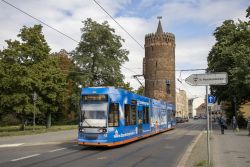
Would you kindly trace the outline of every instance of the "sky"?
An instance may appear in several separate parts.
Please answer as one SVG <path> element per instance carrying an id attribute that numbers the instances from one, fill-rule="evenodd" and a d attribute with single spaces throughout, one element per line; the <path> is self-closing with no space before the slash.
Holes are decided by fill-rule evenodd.
<path id="1" fill-rule="evenodd" d="M 156 31 L 158 23 L 157 16 L 163 16 L 161 21 L 164 32 L 172 32 L 175 36 L 176 48 L 175 52 L 176 60 L 176 70 L 197 69 L 203 69 L 207 68 L 207 58 L 208 54 L 215 42 L 213 35 L 215 28 L 221 25 L 224 20 L 231 19 L 237 21 L 238 18 L 244 20 L 246 13 L 245 11 L 250 4 L 250 0 L 114 0 L 96 0 L 103 8 L 133 36 L 140 44 L 139 45 L 127 34 L 92 0 L 4 0 L 10 3 L 42 21 L 66 34 L 79 42 L 81 34 L 80 30 L 83 26 L 82 21 L 91 18 L 100 23 L 107 21 L 111 27 L 115 29 L 115 33 L 124 39 L 123 48 L 129 50 L 129 61 L 123 65 L 122 72 L 125 77 L 125 81 L 130 82 L 132 87 L 137 88 L 141 85 L 131 76 L 138 74 L 142 74 L 142 61 L 145 54 L 144 47 L 145 35 Z M 23 26 L 32 26 L 40 23 L 10 6 L 0 0 L 0 48 L 2 49 L 7 46 L 4 40 L 11 39 L 17 39 L 17 35 Z M 76 42 L 45 26 L 43 26 L 43 32 L 47 41 L 53 52 L 57 52 L 64 49 L 70 52 L 78 46 Z M 184 72 L 176 71 L 176 88 L 184 90 L 187 92 L 189 98 L 200 97 L 204 97 L 205 91 L 204 87 L 191 86 L 185 83 L 185 78 L 192 74 L 199 73 L 204 73 L 204 71 L 196 71 Z"/>

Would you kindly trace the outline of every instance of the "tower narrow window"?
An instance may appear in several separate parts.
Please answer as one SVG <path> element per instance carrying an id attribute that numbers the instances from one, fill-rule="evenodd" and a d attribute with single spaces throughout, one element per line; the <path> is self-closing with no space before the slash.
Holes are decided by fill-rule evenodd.
<path id="1" fill-rule="evenodd" d="M 166 80 L 166 90 L 167 94 L 170 94 L 170 80 Z"/>

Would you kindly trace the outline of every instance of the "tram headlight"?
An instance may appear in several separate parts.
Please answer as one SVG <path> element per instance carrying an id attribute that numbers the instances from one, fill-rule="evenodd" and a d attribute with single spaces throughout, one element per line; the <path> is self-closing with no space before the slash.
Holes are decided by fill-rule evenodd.
<path id="1" fill-rule="evenodd" d="M 100 128 L 99 131 L 100 133 L 104 133 L 108 131 L 107 130 L 106 128 Z"/>
<path id="2" fill-rule="evenodd" d="M 84 128 L 81 128 L 80 126 L 79 131 L 80 132 L 84 132 Z"/>

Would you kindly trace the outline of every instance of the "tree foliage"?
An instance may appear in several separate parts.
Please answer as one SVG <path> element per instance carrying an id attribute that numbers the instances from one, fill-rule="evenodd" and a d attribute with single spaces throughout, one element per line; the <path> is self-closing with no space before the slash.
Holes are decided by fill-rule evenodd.
<path id="1" fill-rule="evenodd" d="M 111 28 L 106 21 L 101 24 L 97 23 L 96 21 L 92 21 L 92 19 L 88 19 L 83 22 L 84 26 L 81 30 L 82 34 L 81 36 L 81 40 L 78 46 L 72 53 L 73 59 L 77 66 L 80 73 L 79 83 L 84 86 L 114 86 L 123 83 L 123 76 L 120 69 L 121 65 L 126 61 L 128 61 L 128 51 L 122 48 L 122 41 L 125 41 L 121 37 L 115 34 L 115 30 Z"/>
<path id="2" fill-rule="evenodd" d="M 122 48 L 122 42 L 124 41 L 120 36 L 116 35 L 114 29 L 110 28 L 107 22 L 100 24 L 87 18 L 81 31 L 82 33 L 81 40 L 77 48 L 69 54 L 64 49 L 57 53 L 51 53 L 51 49 L 47 43 L 43 34 L 41 25 L 35 25 L 32 27 L 23 27 L 17 36 L 18 40 L 6 40 L 7 48 L 0 50 L 0 120 L 8 120 L 13 119 L 15 123 L 17 118 L 22 124 L 22 128 L 24 128 L 25 120 L 32 120 L 34 108 L 33 94 L 36 92 L 37 98 L 35 102 L 36 106 L 36 111 L 37 121 L 44 123 L 49 127 L 53 121 L 69 121 L 76 120 L 77 114 L 76 114 L 79 109 L 79 86 L 115 86 L 127 89 L 133 91 L 129 83 L 124 83 L 120 68 L 122 64 L 128 60 L 128 51 Z"/>
<path id="3" fill-rule="evenodd" d="M 70 55 L 66 50 L 62 49 L 60 52 L 56 53 L 55 54 L 59 61 L 59 65 L 61 70 L 63 74 L 67 76 L 66 81 L 66 86 L 63 92 L 62 102 L 59 106 L 60 113 L 58 114 L 61 119 L 61 121 L 68 122 L 73 122 L 76 120 L 78 109 L 79 111 L 79 99 L 80 101 L 79 92 L 80 94 L 79 89 L 74 80 L 75 71 L 75 66 L 70 57 Z"/>
<path id="4" fill-rule="evenodd" d="M 137 94 L 144 96 L 144 89 L 146 89 L 142 86 L 140 86 L 136 91 Z"/>
<path id="5" fill-rule="evenodd" d="M 224 21 L 222 25 L 215 30 L 214 35 L 216 39 L 216 42 L 209 54 L 208 59 L 208 72 L 228 72 L 228 84 L 224 86 L 211 86 L 211 92 L 216 96 L 219 101 L 231 101 L 234 105 L 233 101 L 235 97 L 237 102 L 237 108 L 240 104 L 244 104 L 245 102 L 250 100 L 250 7 L 248 7 L 246 17 L 247 21 L 238 20 L 238 23 L 232 20 L 228 20 Z"/>
<path id="6" fill-rule="evenodd" d="M 38 94 L 37 107 L 36 111 L 44 115 L 50 115 L 51 112 L 56 112 L 58 108 L 57 105 L 60 101 L 60 95 L 65 84 L 65 76 L 61 73 L 58 61 L 50 53 L 50 49 L 42 33 L 42 25 L 35 25 L 32 27 L 26 27 L 25 25 L 17 36 L 22 40 L 6 40 L 8 47 L 0 52 L 0 63 L 1 67 L 0 90 L 1 91 L 0 100 L 1 110 L 5 112 L 13 112 L 21 119 L 23 124 L 25 119 L 33 112 L 33 93 L 35 92 Z M 48 125 L 50 124 L 48 119 Z"/>

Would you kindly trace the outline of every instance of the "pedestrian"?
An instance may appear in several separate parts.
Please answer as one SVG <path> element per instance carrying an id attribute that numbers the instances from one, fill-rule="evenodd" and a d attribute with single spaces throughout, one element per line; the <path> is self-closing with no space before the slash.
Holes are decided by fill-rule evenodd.
<path id="1" fill-rule="evenodd" d="M 232 122 L 233 126 L 233 130 L 236 130 L 237 126 L 237 121 L 235 116 L 233 116 Z"/>
<path id="2" fill-rule="evenodd" d="M 247 124 L 248 132 L 248 136 L 250 136 L 250 115 L 248 118 Z"/>
<path id="3" fill-rule="evenodd" d="M 224 134 L 224 129 L 227 129 L 226 123 L 222 116 L 219 118 L 219 122 L 221 129 L 221 134 Z"/>

